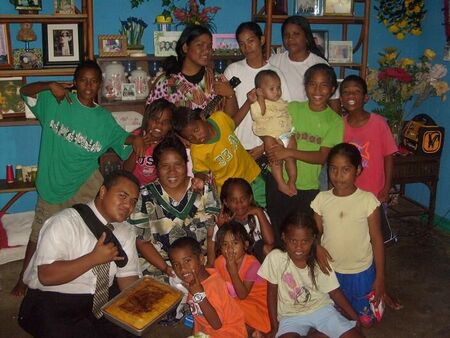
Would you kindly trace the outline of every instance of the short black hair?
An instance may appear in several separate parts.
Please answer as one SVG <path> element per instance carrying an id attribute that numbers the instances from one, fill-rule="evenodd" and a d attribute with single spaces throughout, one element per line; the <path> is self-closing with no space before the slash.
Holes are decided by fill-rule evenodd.
<path id="1" fill-rule="evenodd" d="M 162 154 L 168 150 L 172 150 L 178 153 L 186 164 L 188 160 L 186 149 L 184 145 L 178 137 L 178 136 L 172 134 L 165 137 L 155 148 L 152 156 L 155 167 L 158 167 Z"/>
<path id="2" fill-rule="evenodd" d="M 261 86 L 263 82 L 265 77 L 271 77 L 275 79 L 281 80 L 279 76 L 275 71 L 268 69 L 258 72 L 257 74 L 254 81 L 255 83 L 255 88 L 261 88 Z"/>
<path id="3" fill-rule="evenodd" d="M 191 237 L 181 237 L 174 241 L 170 246 L 168 250 L 168 255 L 171 260 L 171 256 L 174 250 L 181 249 L 185 249 L 189 248 L 192 252 L 195 255 L 200 257 L 202 254 L 201 246 L 200 243 L 193 238 Z"/>
<path id="4" fill-rule="evenodd" d="M 364 96 L 365 95 L 369 92 L 368 91 L 367 84 L 365 80 L 361 77 L 355 74 L 354 74 L 346 76 L 339 87 L 340 91 L 341 94 L 342 92 L 343 85 L 349 82 L 354 82 L 362 88 Z"/>
<path id="5" fill-rule="evenodd" d="M 120 178 L 124 178 L 129 180 L 134 183 L 137 187 L 139 190 L 140 184 L 138 180 L 131 172 L 123 170 L 117 170 L 106 176 L 104 178 L 103 186 L 104 186 L 109 190 L 112 186 L 116 185 L 119 179 Z"/>
<path id="6" fill-rule="evenodd" d="M 143 116 L 141 127 L 141 134 L 147 129 L 149 120 L 151 120 L 157 113 L 161 117 L 161 113 L 165 110 L 169 110 L 173 115 L 173 113 L 176 108 L 174 104 L 163 98 L 161 98 L 152 102 L 145 107 L 145 110 Z"/>
<path id="7" fill-rule="evenodd" d="M 248 242 L 249 244 L 253 244 L 253 240 L 251 239 L 244 226 L 240 223 L 234 220 L 225 223 L 221 226 L 216 234 L 216 255 L 221 254 L 221 248 L 223 244 L 226 233 L 231 233 L 233 236 L 235 238 L 242 241 L 243 243 Z"/>
<path id="8" fill-rule="evenodd" d="M 191 109 L 187 107 L 181 106 L 174 111 L 172 121 L 172 128 L 176 133 L 181 134 L 183 129 L 187 127 L 191 123 L 195 121 L 202 120 L 201 115 L 201 109 Z"/>
<path id="9" fill-rule="evenodd" d="M 312 66 L 306 70 L 304 77 L 304 86 L 306 87 L 309 82 L 310 82 L 314 74 L 318 72 L 323 72 L 327 76 L 332 87 L 336 90 L 338 86 L 336 74 L 333 68 L 327 64 L 323 63 L 319 63 Z M 332 96 L 334 93 L 333 91 Z"/>
<path id="10" fill-rule="evenodd" d="M 101 81 L 102 79 L 102 71 L 100 67 L 97 62 L 93 60 L 87 59 L 79 64 L 76 69 L 74 73 L 74 80 L 77 80 L 78 76 L 79 78 L 80 72 L 84 69 L 90 69 L 94 70 L 97 74 L 98 79 Z"/>

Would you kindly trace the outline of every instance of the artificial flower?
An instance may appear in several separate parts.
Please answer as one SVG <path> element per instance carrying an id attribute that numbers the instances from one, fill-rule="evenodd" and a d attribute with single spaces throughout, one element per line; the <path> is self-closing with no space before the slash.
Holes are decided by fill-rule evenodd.
<path id="1" fill-rule="evenodd" d="M 214 16 L 221 8 L 216 6 L 210 7 L 206 7 L 205 0 L 199 0 L 199 4 L 196 0 L 189 0 L 187 5 L 185 8 L 173 7 L 173 14 L 176 19 L 180 24 L 187 25 L 202 25 L 208 27 L 212 32 L 216 31 L 216 27 L 213 21 Z"/>
<path id="2" fill-rule="evenodd" d="M 435 59 L 433 58 L 437 55 L 436 54 L 433 50 L 427 48 L 424 52 L 424 56 L 428 58 L 430 60 Z"/>

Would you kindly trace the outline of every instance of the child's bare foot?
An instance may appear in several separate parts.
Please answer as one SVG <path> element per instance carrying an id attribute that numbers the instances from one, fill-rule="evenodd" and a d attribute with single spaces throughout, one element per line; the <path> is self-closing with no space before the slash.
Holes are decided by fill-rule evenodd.
<path id="1" fill-rule="evenodd" d="M 13 296 L 18 297 L 23 297 L 25 294 L 27 289 L 27 285 L 23 283 L 22 278 L 21 276 L 12 290 L 11 290 L 10 294 Z"/>
<path id="2" fill-rule="evenodd" d="M 289 182 L 288 180 L 288 184 L 287 182 L 290 192 L 290 196 L 293 197 L 291 196 L 296 196 L 298 192 L 297 193 L 297 189 L 295 183 L 296 182 Z"/>
<path id="3" fill-rule="evenodd" d="M 291 197 L 292 196 L 291 193 L 292 193 L 289 187 L 286 183 L 284 183 L 280 184 L 282 183 L 278 184 L 278 190 L 286 195 Z"/>

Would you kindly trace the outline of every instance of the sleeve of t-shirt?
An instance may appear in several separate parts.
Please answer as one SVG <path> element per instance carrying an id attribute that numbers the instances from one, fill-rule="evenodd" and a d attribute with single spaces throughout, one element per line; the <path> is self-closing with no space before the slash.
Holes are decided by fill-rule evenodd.
<path id="1" fill-rule="evenodd" d="M 244 277 L 244 280 L 251 282 L 253 282 L 261 280 L 261 278 L 258 274 L 258 272 L 261 266 L 258 260 L 256 259 L 254 259 L 254 260 L 251 264 Z"/>
<path id="2" fill-rule="evenodd" d="M 336 115 L 333 121 L 329 127 L 328 130 L 323 139 L 321 145 L 323 147 L 331 148 L 337 144 L 343 142 L 344 125 L 343 120 L 341 117 L 336 114 Z"/>
<path id="3" fill-rule="evenodd" d="M 205 173 L 209 172 L 210 168 L 209 167 L 203 159 L 204 157 L 204 153 L 202 157 L 201 150 L 196 147 L 192 147 L 191 150 L 191 156 L 192 160 L 193 168 L 192 170 L 194 174 L 197 173 Z"/>
<path id="4" fill-rule="evenodd" d="M 235 124 L 232 118 L 227 114 L 224 112 L 218 111 L 214 114 L 217 114 L 217 123 L 220 129 L 221 127 L 222 122 L 229 126 L 230 129 L 234 131 L 235 129 Z"/>
<path id="5" fill-rule="evenodd" d="M 168 95 L 168 91 L 167 78 L 163 75 L 158 81 L 148 96 L 146 104 L 149 104 L 156 100 L 160 98 L 166 98 L 167 100 Z"/>
<path id="6" fill-rule="evenodd" d="M 107 128 L 110 130 L 109 139 L 110 142 L 109 147 L 111 147 L 122 160 L 124 160 L 128 158 L 132 151 L 132 147 L 129 145 L 125 145 L 126 140 L 130 134 L 123 129 L 114 119 L 110 113 L 105 122 L 108 126 Z"/>
<path id="7" fill-rule="evenodd" d="M 279 269 L 281 264 L 280 263 L 281 257 L 284 253 L 277 249 L 270 252 L 266 257 L 257 274 L 272 284 L 279 284 L 279 278 L 280 274 Z"/>
<path id="8" fill-rule="evenodd" d="M 324 293 L 328 293 L 338 288 L 339 288 L 340 285 L 338 281 L 334 271 L 331 271 L 328 276 L 322 272 L 319 268 L 316 268 L 316 283 L 319 290 Z"/>
<path id="9" fill-rule="evenodd" d="M 310 206 L 313 211 L 322 217 L 321 208 L 322 192 L 320 192 L 314 199 L 311 203 L 311 205 Z"/>
<path id="10" fill-rule="evenodd" d="M 366 213 L 367 217 L 371 215 L 374 211 L 376 208 L 380 206 L 380 202 L 379 201 L 375 196 L 374 194 L 370 192 L 365 192 L 367 193 L 366 200 Z"/>
<path id="11" fill-rule="evenodd" d="M 50 90 L 45 90 L 37 93 L 36 98 L 27 96 L 21 94 L 22 99 L 35 116 L 40 121 L 42 125 L 47 125 L 46 121 L 46 117 L 49 117 L 45 114 L 47 109 L 46 107 L 50 104 L 54 104 L 51 101 L 53 96 Z M 56 103 L 56 99 L 52 100 L 57 104 Z"/>

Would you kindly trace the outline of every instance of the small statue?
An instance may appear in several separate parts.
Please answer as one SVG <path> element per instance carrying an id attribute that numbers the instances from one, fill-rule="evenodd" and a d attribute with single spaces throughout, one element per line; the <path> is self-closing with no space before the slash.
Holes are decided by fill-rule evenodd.
<path id="1" fill-rule="evenodd" d="M 35 33 L 32 29 L 32 23 L 23 23 L 19 26 L 22 26 L 17 35 L 17 40 L 26 42 L 27 43 L 31 41 L 35 41 L 37 38 Z"/>

